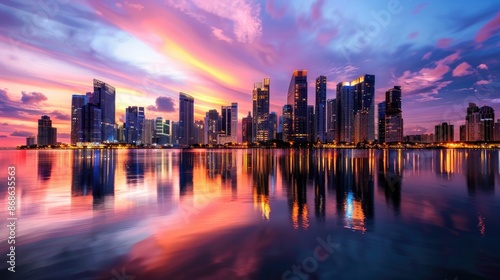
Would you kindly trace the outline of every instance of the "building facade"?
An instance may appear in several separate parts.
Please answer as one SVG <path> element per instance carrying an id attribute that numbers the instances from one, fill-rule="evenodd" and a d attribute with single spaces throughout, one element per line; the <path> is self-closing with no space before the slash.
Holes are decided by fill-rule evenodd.
<path id="1" fill-rule="evenodd" d="M 49 116 L 45 115 L 38 120 L 38 128 L 37 143 L 39 146 L 43 146 L 54 145 L 57 143 L 57 129 L 53 127 L 52 126 L 52 121 Z"/>
<path id="2" fill-rule="evenodd" d="M 269 133 L 268 118 L 269 114 L 270 92 L 270 78 L 265 78 L 263 82 L 258 82 L 254 83 L 253 94 L 253 125 L 252 142 L 265 141 L 269 140 Z"/>
<path id="3" fill-rule="evenodd" d="M 331 142 L 335 141 L 337 132 L 336 133 L 337 127 L 337 100 L 335 99 L 330 99 L 328 100 L 327 101 L 327 111 L 326 115 L 327 121 L 326 120 L 327 138 L 327 142 Z"/>
<path id="4" fill-rule="evenodd" d="M 252 129 L 253 119 L 251 113 L 252 112 L 248 112 L 248 116 L 242 119 L 242 142 L 244 143 L 248 143 L 252 141 Z"/>
<path id="5" fill-rule="evenodd" d="M 179 145 L 184 146 L 188 146 L 194 144 L 194 98 L 188 94 L 180 92 L 179 95 L 179 112 L 178 133 Z"/>
<path id="6" fill-rule="evenodd" d="M 394 88 L 390 89 L 386 92 L 386 99 L 385 103 L 386 107 L 385 118 L 385 142 L 391 143 L 392 142 L 403 142 L 403 129 L 402 106 L 401 102 L 402 92 L 400 86 L 394 86 Z"/>
<path id="7" fill-rule="evenodd" d="M 315 134 L 314 141 L 318 141 L 325 142 L 327 141 L 327 130 L 326 125 L 327 117 L 326 119 L 327 106 L 327 102 L 326 98 L 327 94 L 327 76 L 319 76 L 316 80 L 315 118 Z"/>
<path id="8" fill-rule="evenodd" d="M 291 140 L 297 142 L 304 142 L 309 141 L 308 126 L 307 119 L 308 121 L 308 108 L 307 99 L 308 95 L 307 72 L 306 70 L 295 70 L 292 75 L 289 87 L 287 98 L 287 104 L 292 106 L 292 119 L 291 136 Z"/>
<path id="9" fill-rule="evenodd" d="M 443 143 L 454 142 L 454 125 L 451 125 L 445 122 L 442 122 L 444 123 L 435 126 L 435 141 L 439 143 Z"/>

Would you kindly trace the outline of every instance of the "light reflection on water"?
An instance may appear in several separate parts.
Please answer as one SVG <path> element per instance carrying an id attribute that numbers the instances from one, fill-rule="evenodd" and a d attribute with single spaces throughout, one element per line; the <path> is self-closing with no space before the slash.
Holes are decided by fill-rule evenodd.
<path id="1" fill-rule="evenodd" d="M 500 223 L 497 218 L 500 209 L 499 196 L 495 191 L 500 175 L 499 151 L 471 150 L 196 150 L 103 150 L 3 151 L 0 166 L 4 171 L 12 163 L 17 168 L 18 262 L 17 279 L 111 279 L 123 268 L 137 279 L 196 279 L 200 278 L 219 279 L 280 279 L 283 273 L 312 253 L 317 238 L 331 235 L 340 246 L 333 256 L 308 274 L 312 279 L 394 278 L 403 279 L 495 278 L 500 270 L 499 245 Z M 7 204 L 6 185 L 0 191 L 3 205 Z M 0 177 L 3 182 L 7 181 L 5 172 Z M 0 213 L 7 215 L 3 206 Z M 2 263 L 2 274 L 7 266 Z"/>

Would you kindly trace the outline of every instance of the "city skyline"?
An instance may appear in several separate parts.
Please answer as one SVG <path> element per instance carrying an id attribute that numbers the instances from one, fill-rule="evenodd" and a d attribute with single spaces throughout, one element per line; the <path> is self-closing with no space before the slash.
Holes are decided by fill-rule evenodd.
<path id="1" fill-rule="evenodd" d="M 67 4 L 56 2 L 58 8 L 10 2 L 0 5 L 3 34 L 0 43 L 6 55 L 3 61 L 0 113 L 3 122 L 0 128 L 0 147 L 11 147 L 25 143 L 27 133 L 36 135 L 36 120 L 43 115 L 50 115 L 61 142 L 70 142 L 70 111 L 72 95 L 95 91 L 88 83 L 94 76 L 116 87 L 116 122 L 123 122 L 125 109 L 131 105 L 143 106 L 151 113 L 148 117 L 175 120 L 178 109 L 177 92 L 187 92 L 195 98 L 195 120 L 200 120 L 209 109 L 229 105 L 226 97 L 239 104 L 239 126 L 248 111 L 252 111 L 251 84 L 266 77 L 271 77 L 270 112 L 282 112 L 290 73 L 295 69 L 308 69 L 308 105 L 315 105 L 315 77 L 325 75 L 328 81 L 326 99 L 334 99 L 336 83 L 354 79 L 363 73 L 374 73 L 377 78 L 375 104 L 384 101 L 384 92 L 396 85 L 402 86 L 405 127 L 404 135 L 432 133 L 436 124 L 449 122 L 455 125 L 455 139 L 459 139 L 458 126 L 464 124 L 463 114 L 470 102 L 489 106 L 498 111 L 498 74 L 500 63 L 495 57 L 498 53 L 499 3 L 490 0 L 477 5 L 463 1 L 452 4 L 397 1 L 390 7 L 386 1 L 377 1 L 361 6 L 346 2 L 328 3 L 324 1 L 288 5 L 275 1 L 266 2 L 242 1 L 230 6 L 220 2 L 202 4 L 188 1 L 179 4 L 172 1 L 159 5 L 152 1 L 144 1 L 136 5 L 129 2 L 106 3 L 92 2 Z M 24 22 L 25 17 L 38 13 L 46 16 Z M 369 35 L 355 41 L 360 31 L 372 30 Z M 88 16 L 74 19 L 74 11 Z M 244 19 L 252 24 L 244 26 L 240 23 Z M 356 14 L 348 23 L 344 18 Z"/>

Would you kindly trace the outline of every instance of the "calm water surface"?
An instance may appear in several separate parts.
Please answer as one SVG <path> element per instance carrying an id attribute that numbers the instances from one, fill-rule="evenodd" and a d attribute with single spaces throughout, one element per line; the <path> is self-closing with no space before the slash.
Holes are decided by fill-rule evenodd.
<path id="1" fill-rule="evenodd" d="M 26 151 L 8 150 L 0 153 L 0 215 L 7 218 L 7 167 L 13 163 L 17 171 L 17 220 L 16 274 L 6 272 L 7 232 L 3 225 L 0 248 L 3 256 L 0 279 L 320 279 L 500 279 L 500 197 L 498 189 L 500 178 L 499 151 L 469 150 L 164 150 L 78 150 Z"/>

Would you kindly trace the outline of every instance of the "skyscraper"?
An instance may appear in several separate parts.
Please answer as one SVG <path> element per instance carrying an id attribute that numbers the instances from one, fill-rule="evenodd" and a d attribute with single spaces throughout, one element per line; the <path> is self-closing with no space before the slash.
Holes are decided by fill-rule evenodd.
<path id="1" fill-rule="evenodd" d="M 214 109 L 207 111 L 205 118 L 205 124 L 204 129 L 205 133 L 204 138 L 204 143 L 207 144 L 213 144 L 211 145 L 217 144 L 217 137 L 221 130 L 221 118 L 219 115 L 218 111 Z"/>
<path id="2" fill-rule="evenodd" d="M 463 142 L 467 141 L 466 138 L 466 125 L 460 125 L 459 127 L 459 131 L 460 141 Z"/>
<path id="3" fill-rule="evenodd" d="M 454 125 L 449 125 L 448 123 L 444 122 L 443 123 L 435 126 L 435 141 L 438 142 L 453 142 L 454 140 Z"/>
<path id="4" fill-rule="evenodd" d="M 500 141 L 500 120 L 499 118 L 495 124 L 494 129 L 495 138 L 495 141 Z"/>
<path id="5" fill-rule="evenodd" d="M 252 141 L 267 141 L 269 138 L 268 117 L 269 113 L 270 91 L 270 79 L 265 77 L 263 83 L 259 82 L 254 83 L 253 94 L 253 132 Z"/>
<path id="6" fill-rule="evenodd" d="M 314 106 L 312 105 L 308 105 L 307 108 L 307 133 L 308 137 L 307 141 L 310 142 L 316 142 L 316 135 L 315 131 L 316 131 L 315 123 L 315 119 Z"/>
<path id="7" fill-rule="evenodd" d="M 479 109 L 480 123 L 480 140 L 483 141 L 487 142 L 494 141 L 494 128 L 495 114 L 494 109 L 488 106 L 484 106 Z"/>
<path id="8" fill-rule="evenodd" d="M 101 132 L 102 142 L 114 142 L 115 138 L 115 88 L 108 84 L 99 80 L 95 79 L 93 81 L 94 87 L 94 91 L 92 96 L 92 100 L 87 101 L 94 104 L 101 109 Z"/>
<path id="9" fill-rule="evenodd" d="M 237 141 L 238 113 L 238 104 L 233 102 L 231 106 L 222 106 L 221 109 L 222 113 L 222 117 L 221 130 L 219 136 L 219 144 L 223 144 L 232 142 L 235 143 L 239 141 Z"/>
<path id="10" fill-rule="evenodd" d="M 83 120 L 82 122 L 83 115 L 83 111 L 82 113 L 83 108 L 87 103 L 87 95 L 72 95 L 71 118 L 71 144 L 74 145 L 78 142 L 82 142 L 84 137 L 83 132 Z"/>
<path id="11" fill-rule="evenodd" d="M 145 118 L 144 111 L 144 107 L 130 106 L 126 110 L 125 136 L 126 142 L 130 144 L 141 144 L 142 138 L 142 134 L 144 123 Z"/>
<path id="12" fill-rule="evenodd" d="M 194 98 L 187 94 L 180 92 L 179 95 L 179 145 L 188 146 L 194 144 L 194 136 L 193 132 L 194 126 Z"/>
<path id="13" fill-rule="evenodd" d="M 193 128 L 194 137 L 193 135 L 194 140 L 193 140 L 195 144 L 203 144 L 204 142 L 204 125 L 205 125 L 203 120 L 196 120 L 194 124 L 194 130 Z"/>
<path id="14" fill-rule="evenodd" d="M 363 131 L 366 127 L 366 135 L 360 135 L 360 140 L 373 141 L 375 140 L 375 109 L 374 105 L 375 99 L 375 75 L 364 75 L 352 81 L 350 85 L 352 88 L 354 100 L 353 108 L 354 110 L 354 115 L 361 115 L 357 119 L 364 121 L 359 123 L 358 131 Z"/>
<path id="15" fill-rule="evenodd" d="M 52 127 L 52 121 L 51 121 L 49 116 L 43 115 L 38 121 L 38 131 L 37 142 L 39 146 L 55 145 L 57 142 L 57 129 Z"/>
<path id="16" fill-rule="evenodd" d="M 83 138 L 78 142 L 91 143 L 98 143 L 102 142 L 102 123 L 101 119 L 102 115 L 101 109 L 96 105 L 91 103 L 88 103 L 82 107 L 82 128 L 83 134 L 82 132 Z"/>
<path id="17" fill-rule="evenodd" d="M 292 125 L 293 121 L 292 117 L 293 109 L 292 105 L 284 105 L 282 115 L 283 119 L 282 128 L 282 140 L 285 141 L 291 141 L 292 133 Z"/>
<path id="18" fill-rule="evenodd" d="M 153 144 L 154 137 L 156 136 L 156 121 L 153 119 L 145 119 L 144 122 L 142 129 L 141 138 L 141 143 L 146 145 L 150 145 Z"/>
<path id="19" fill-rule="evenodd" d="M 275 112 L 271 112 L 268 117 L 268 123 L 269 131 L 268 136 L 269 140 L 275 140 L 276 138 L 278 126 L 278 118 L 276 113 Z"/>
<path id="20" fill-rule="evenodd" d="M 327 84 L 327 80 L 326 76 L 319 76 L 316 80 L 316 88 L 315 111 L 315 134 L 314 141 L 318 140 L 322 142 L 327 142 L 326 132 L 327 131 L 326 126 L 326 106 Z"/>
<path id="21" fill-rule="evenodd" d="M 327 140 L 328 142 L 332 142 L 336 140 L 337 120 L 337 100 L 335 99 L 328 99 L 327 102 L 326 122 L 327 136 Z"/>
<path id="22" fill-rule="evenodd" d="M 336 142 L 345 142 L 349 143 L 354 141 L 354 103 L 353 88 L 351 87 L 349 82 L 344 82 L 337 84 L 336 92 L 337 112 L 337 129 Z"/>
<path id="23" fill-rule="evenodd" d="M 242 119 L 242 141 L 243 143 L 247 143 L 252 141 L 252 126 L 253 120 L 251 114 L 251 112 L 248 112 L 248 116 Z"/>
<path id="24" fill-rule="evenodd" d="M 386 141 L 386 101 L 385 101 L 378 103 L 378 139 L 379 143 L 385 143 Z"/>
<path id="25" fill-rule="evenodd" d="M 469 103 L 469 105 L 467 109 L 466 120 L 466 141 L 479 141 L 480 139 L 480 122 L 479 107 L 474 103 Z"/>
<path id="26" fill-rule="evenodd" d="M 390 89 L 386 92 L 386 104 L 385 125 L 386 129 L 385 136 L 385 142 L 403 142 L 403 122 L 402 113 L 401 98 L 402 94 L 400 86 L 394 86 L 394 88 Z"/>
<path id="27" fill-rule="evenodd" d="M 292 116 L 291 139 L 292 141 L 301 142 L 308 141 L 307 120 L 307 91 L 308 87 L 307 80 L 307 70 L 295 70 L 292 75 L 289 87 L 287 98 L 287 104 L 292 106 Z"/>

